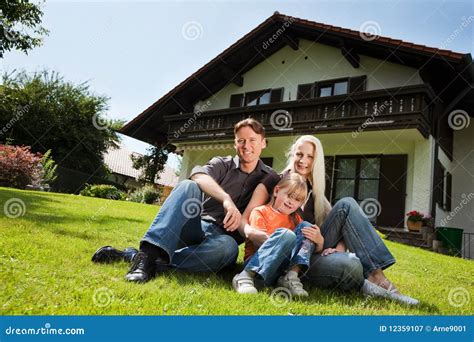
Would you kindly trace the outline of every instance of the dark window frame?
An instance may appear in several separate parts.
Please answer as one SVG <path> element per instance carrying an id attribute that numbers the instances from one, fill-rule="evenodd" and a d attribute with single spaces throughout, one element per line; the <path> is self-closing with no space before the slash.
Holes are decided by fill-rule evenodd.
<path id="1" fill-rule="evenodd" d="M 340 155 L 334 156 L 333 184 L 331 191 L 331 204 L 335 204 L 339 199 L 336 198 L 337 188 L 337 180 L 354 180 L 354 190 L 352 198 L 359 202 L 359 188 L 361 179 L 364 180 L 379 180 L 379 187 L 378 191 L 380 191 L 380 169 L 378 178 L 361 178 L 360 175 L 361 167 L 361 163 L 362 159 L 367 159 L 378 158 L 380 164 L 381 162 L 382 155 L 378 154 L 373 154 L 369 155 Z M 338 168 L 338 162 L 342 159 L 356 159 L 355 178 L 342 177 L 338 177 L 338 173 L 341 171 Z M 379 194 L 376 195 L 379 197 Z"/>
<path id="2" fill-rule="evenodd" d="M 230 103 L 229 108 L 246 107 L 251 107 L 261 105 L 260 100 L 263 95 L 269 93 L 269 102 L 262 105 L 267 104 L 281 102 L 283 101 L 284 91 L 284 87 L 280 87 L 278 88 L 274 88 L 262 89 L 254 91 L 243 93 L 232 94 L 230 98 Z M 249 106 L 248 103 L 254 100 L 252 97 L 255 95 L 257 95 L 257 103 Z M 234 105 L 233 99 L 237 99 L 241 97 L 240 106 Z M 278 92 L 279 93 L 278 100 L 274 101 L 276 100 Z M 250 97 L 253 99 L 249 101 Z"/>

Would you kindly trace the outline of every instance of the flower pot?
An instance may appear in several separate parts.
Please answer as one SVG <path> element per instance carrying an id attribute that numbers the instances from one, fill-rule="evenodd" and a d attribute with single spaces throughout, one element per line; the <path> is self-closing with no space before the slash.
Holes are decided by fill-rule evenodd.
<path id="1" fill-rule="evenodd" d="M 410 231 L 420 231 L 421 228 L 423 223 L 422 221 L 415 221 L 407 220 L 407 226 Z"/>

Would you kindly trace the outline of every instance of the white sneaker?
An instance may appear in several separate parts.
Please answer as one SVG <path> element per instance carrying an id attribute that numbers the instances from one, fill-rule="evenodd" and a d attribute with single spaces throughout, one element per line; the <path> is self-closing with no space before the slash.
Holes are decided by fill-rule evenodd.
<path id="1" fill-rule="evenodd" d="M 303 285 L 297 275 L 295 277 L 295 274 L 297 274 L 292 272 L 292 275 L 289 271 L 286 275 L 282 276 L 279 277 L 278 282 L 277 282 L 279 286 L 287 288 L 290 292 L 292 296 L 303 297 L 307 297 L 309 296 L 308 291 L 304 290 Z"/>
<path id="2" fill-rule="evenodd" d="M 387 298 L 400 302 L 404 304 L 413 305 L 418 305 L 419 301 L 411 297 L 404 295 L 396 293 L 397 292 L 387 290 L 371 282 L 366 279 L 361 289 L 364 294 L 368 296 L 373 296 Z"/>
<path id="3" fill-rule="evenodd" d="M 251 277 L 247 275 L 243 274 L 239 274 L 235 275 L 232 281 L 232 284 L 234 288 L 238 293 L 243 294 L 254 294 L 258 293 L 258 292 L 254 284 L 254 279 Z"/>

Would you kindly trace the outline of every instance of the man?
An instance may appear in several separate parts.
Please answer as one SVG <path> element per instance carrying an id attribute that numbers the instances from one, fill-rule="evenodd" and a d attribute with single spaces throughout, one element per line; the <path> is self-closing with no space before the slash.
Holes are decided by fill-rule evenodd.
<path id="1" fill-rule="evenodd" d="M 265 129 L 256 119 L 248 118 L 237 123 L 234 127 L 236 157 L 215 157 L 204 166 L 196 166 L 191 172 L 189 179 L 180 182 L 167 199 L 140 243 L 140 251 L 133 256 L 133 263 L 125 278 L 133 282 L 146 282 L 156 273 L 172 268 L 194 272 L 216 272 L 235 263 L 238 255 L 238 245 L 243 240 L 237 229 L 241 224 L 241 214 L 245 209 L 257 185 L 269 174 L 276 173 L 259 159 L 262 151 L 266 146 Z M 93 257 L 93 261 L 101 262 L 108 258 L 127 256 L 113 248 L 106 246 L 98 250 Z"/>

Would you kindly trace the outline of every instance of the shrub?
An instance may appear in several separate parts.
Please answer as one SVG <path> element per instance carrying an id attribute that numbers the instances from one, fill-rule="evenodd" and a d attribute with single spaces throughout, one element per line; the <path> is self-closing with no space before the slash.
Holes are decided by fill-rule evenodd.
<path id="1" fill-rule="evenodd" d="M 32 153 L 29 146 L 21 146 L 1 145 L 0 143 L 0 185 L 1 185 L 24 189 L 28 184 L 39 185 L 42 180 L 42 168 L 41 164 L 42 156 L 40 153 Z"/>
<path id="2" fill-rule="evenodd" d="M 148 185 L 134 191 L 128 196 L 128 200 L 130 201 L 142 203 L 152 204 L 158 201 L 161 195 L 161 190 L 157 189 L 150 185 Z"/>
<path id="3" fill-rule="evenodd" d="M 121 191 L 114 186 L 105 184 L 93 185 L 87 184 L 85 188 L 79 194 L 83 196 L 103 198 L 117 200 L 123 200 L 126 198 L 125 193 Z"/>
<path id="4" fill-rule="evenodd" d="M 54 160 L 52 159 L 51 154 L 51 150 L 48 150 L 43 156 L 41 161 L 42 169 L 42 179 L 41 183 L 44 185 L 48 185 L 48 186 L 56 180 L 57 176 L 57 166 Z"/>

